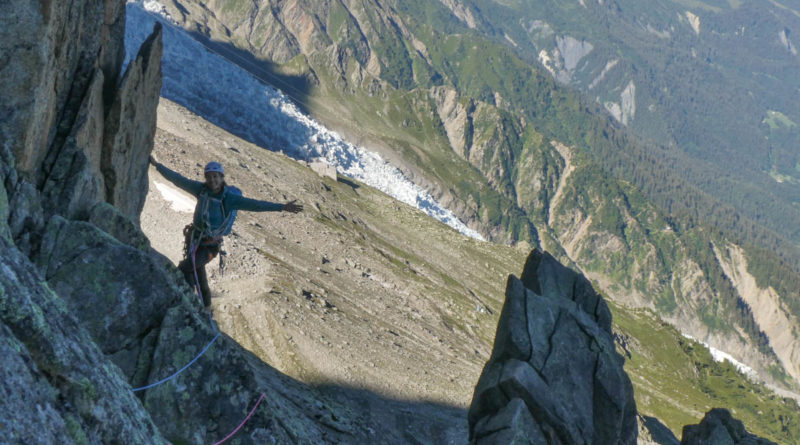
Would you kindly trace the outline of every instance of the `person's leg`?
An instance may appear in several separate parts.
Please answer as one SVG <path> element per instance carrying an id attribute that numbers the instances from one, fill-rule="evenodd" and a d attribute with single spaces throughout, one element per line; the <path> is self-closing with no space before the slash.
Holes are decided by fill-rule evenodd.
<path id="1" fill-rule="evenodd" d="M 207 276 L 205 268 L 205 264 L 201 265 L 198 264 L 196 269 L 197 275 L 197 281 L 199 282 L 200 290 L 205 308 L 209 308 L 211 304 L 211 300 L 210 289 L 208 285 Z"/>
<path id="2" fill-rule="evenodd" d="M 187 283 L 194 289 L 196 285 L 196 281 L 194 275 L 194 269 L 192 265 L 192 261 L 191 257 L 187 258 L 184 258 L 178 265 L 179 270 L 182 272 Z"/>
<path id="3" fill-rule="evenodd" d="M 194 254 L 193 259 L 190 251 L 188 257 L 182 261 L 178 266 L 184 275 L 185 280 L 189 283 L 191 287 L 196 289 L 199 283 L 199 289 L 206 307 L 210 306 L 211 302 L 210 291 L 208 284 L 205 266 L 215 257 L 219 250 L 218 246 L 199 246 Z"/>

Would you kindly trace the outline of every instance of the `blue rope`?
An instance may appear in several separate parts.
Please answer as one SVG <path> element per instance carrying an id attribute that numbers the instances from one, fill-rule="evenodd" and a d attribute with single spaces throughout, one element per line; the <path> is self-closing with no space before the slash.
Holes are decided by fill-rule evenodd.
<path id="1" fill-rule="evenodd" d="M 157 382 L 138 388 L 132 389 L 133 392 L 135 392 L 151 388 L 159 385 L 168 381 L 172 379 L 182 372 L 190 366 L 195 362 L 205 353 L 221 334 L 222 333 L 217 333 L 215 337 L 211 341 L 195 358 L 186 365 L 176 372 L 170 376 Z"/>

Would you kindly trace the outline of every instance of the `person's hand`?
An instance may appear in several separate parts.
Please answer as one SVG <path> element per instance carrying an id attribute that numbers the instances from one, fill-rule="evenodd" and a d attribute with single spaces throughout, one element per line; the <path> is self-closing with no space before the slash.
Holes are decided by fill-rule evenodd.
<path id="1" fill-rule="evenodd" d="M 292 200 L 284 204 L 284 211 L 292 213 L 297 213 L 303 211 L 303 206 L 298 204 L 296 204 L 296 200 Z"/>

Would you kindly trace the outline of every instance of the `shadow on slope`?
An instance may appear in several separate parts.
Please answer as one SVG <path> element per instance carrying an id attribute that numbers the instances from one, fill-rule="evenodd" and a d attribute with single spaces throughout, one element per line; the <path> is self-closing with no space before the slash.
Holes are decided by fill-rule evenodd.
<path id="1" fill-rule="evenodd" d="M 293 75 L 282 73 L 278 64 L 258 58 L 248 51 L 243 50 L 228 42 L 213 40 L 203 33 L 196 31 L 191 31 L 187 33 L 194 39 L 210 50 L 223 58 L 232 64 L 237 66 L 246 71 L 265 84 L 274 86 L 290 97 L 298 108 L 305 114 L 310 114 L 306 104 L 316 81 L 312 74 L 304 75 Z"/>
<path id="2" fill-rule="evenodd" d="M 154 250 L 140 249 L 120 241 L 92 224 L 55 217 L 49 224 L 36 260 L 49 287 L 63 300 L 68 311 L 91 336 L 102 353 L 113 362 L 132 387 L 143 389 L 136 393 L 161 433 L 174 443 L 206 443 L 218 440 L 237 428 L 252 410 L 261 393 L 265 396 L 237 436 L 241 443 L 381 443 L 394 444 L 417 443 L 465 443 L 467 433 L 466 412 L 459 408 L 424 402 L 395 400 L 368 390 L 334 385 L 311 386 L 283 374 L 219 331 L 202 310 L 202 303 L 192 292 L 171 262 Z M 60 314 L 52 313 L 47 319 L 59 318 Z"/>
<path id="3" fill-rule="evenodd" d="M 241 346 L 224 333 L 198 360 L 172 381 L 145 391 L 140 399 L 162 433 L 174 443 L 205 443 L 218 440 L 236 429 L 253 408 L 261 393 L 266 397 L 236 436 L 244 443 L 397 444 L 420 443 L 454 444 L 465 443 L 467 436 L 466 410 L 456 407 L 422 401 L 398 400 L 364 389 L 335 384 L 307 384 L 282 373 Z M 169 375 L 191 358 L 217 331 L 200 312 L 199 305 L 184 298 L 183 303 L 168 309 L 160 328 L 149 366 L 147 381 L 156 381 L 160 376 Z"/>
<path id="4" fill-rule="evenodd" d="M 276 64 L 258 59 L 253 55 L 230 44 L 212 40 L 199 31 L 187 31 L 158 15 L 146 11 L 131 2 L 127 8 L 125 43 L 127 53 L 131 54 L 146 37 L 156 21 L 162 24 L 164 48 L 162 60 L 163 81 L 161 95 L 183 106 L 229 132 L 259 146 L 286 151 L 289 156 L 302 159 L 307 157 L 309 140 L 316 130 L 313 125 L 301 116 L 304 112 L 301 104 L 306 102 L 313 82 L 310 77 L 282 74 Z M 286 92 L 278 91 L 272 84 Z"/>

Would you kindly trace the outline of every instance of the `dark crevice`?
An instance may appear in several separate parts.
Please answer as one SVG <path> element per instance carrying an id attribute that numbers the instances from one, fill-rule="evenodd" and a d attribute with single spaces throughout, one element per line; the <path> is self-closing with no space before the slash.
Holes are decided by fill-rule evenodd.
<path id="1" fill-rule="evenodd" d="M 63 150 L 66 143 L 73 130 L 80 111 L 81 106 L 89 92 L 89 87 L 94 76 L 94 66 L 90 65 L 87 69 L 79 66 L 74 76 L 70 85 L 70 89 L 62 109 L 58 111 L 60 117 L 57 119 L 56 130 L 52 140 L 49 144 L 40 172 L 40 176 L 37 182 L 37 188 L 42 191 L 50 176 L 58 158 Z"/>
<path id="2" fill-rule="evenodd" d="M 545 357 L 543 361 L 542 369 L 546 368 L 548 360 L 551 357 L 554 346 L 553 345 L 553 338 L 555 337 L 558 330 L 558 327 L 563 316 L 561 311 L 559 311 L 554 322 L 552 330 L 547 339 L 548 349 L 546 352 Z M 540 375 L 545 383 L 550 384 L 547 380 L 545 375 L 540 372 L 540 370 L 536 370 Z"/>

